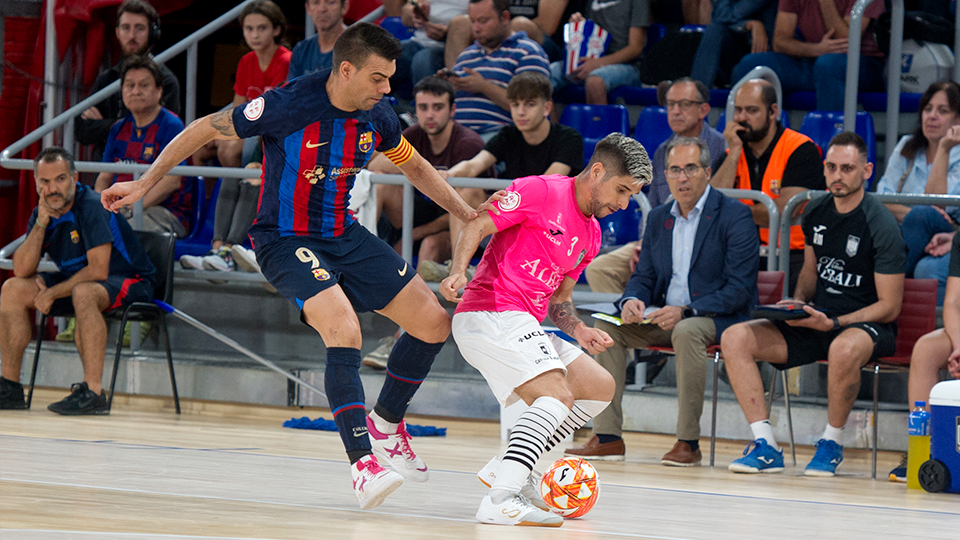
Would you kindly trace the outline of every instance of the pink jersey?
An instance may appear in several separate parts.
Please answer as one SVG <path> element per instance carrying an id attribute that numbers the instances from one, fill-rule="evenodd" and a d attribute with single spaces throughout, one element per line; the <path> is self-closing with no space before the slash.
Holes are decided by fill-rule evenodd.
<path id="1" fill-rule="evenodd" d="M 507 188 L 509 194 L 498 203 L 501 215 L 490 214 L 497 229 L 484 253 L 475 276 L 466 286 L 462 302 L 457 305 L 456 312 L 481 311 L 525 311 L 541 321 L 546 317 L 550 298 L 566 276 L 576 280 L 598 251 L 601 243 L 601 231 L 596 218 L 582 215 L 577 203 L 573 178 L 559 175 L 519 178 Z"/>

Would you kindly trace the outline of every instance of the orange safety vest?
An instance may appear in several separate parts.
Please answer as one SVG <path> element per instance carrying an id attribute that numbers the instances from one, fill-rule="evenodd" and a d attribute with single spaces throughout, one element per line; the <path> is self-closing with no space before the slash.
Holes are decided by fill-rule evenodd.
<path id="1" fill-rule="evenodd" d="M 761 191 L 774 199 L 779 198 L 782 179 L 786 165 L 791 155 L 798 147 L 811 139 L 801 133 L 785 128 L 782 134 L 773 150 L 764 172 L 762 180 Z M 744 153 L 749 150 L 745 146 L 737 162 L 735 185 L 738 189 L 751 190 L 752 186 L 747 162 Z M 791 226 L 790 250 L 803 250 L 805 245 L 803 232 L 800 225 Z M 761 243 L 769 246 L 769 228 L 759 229 Z M 741 200 L 744 204 L 753 205 L 756 201 L 750 200 Z M 781 215 L 781 221 L 788 218 Z"/>

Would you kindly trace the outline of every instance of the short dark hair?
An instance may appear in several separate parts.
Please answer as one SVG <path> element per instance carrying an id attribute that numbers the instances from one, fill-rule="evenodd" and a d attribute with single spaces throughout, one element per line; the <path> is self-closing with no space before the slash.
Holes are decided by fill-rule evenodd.
<path id="1" fill-rule="evenodd" d="M 497 12 L 498 17 L 505 11 L 509 12 L 510 4 L 510 0 L 492 0 L 494 10 Z M 481 2 L 485 0 L 470 0 L 469 3 L 474 4 Z"/>
<path id="2" fill-rule="evenodd" d="M 35 175 L 40 162 L 49 163 L 53 163 L 62 159 L 67 165 L 70 176 L 73 176 L 76 172 L 74 160 L 74 156 L 64 148 L 57 146 L 50 146 L 40 151 L 34 159 L 34 169 Z"/>
<path id="3" fill-rule="evenodd" d="M 433 76 L 429 76 L 422 79 L 413 87 L 412 92 L 415 101 L 418 93 L 423 92 L 438 96 L 447 96 L 449 105 L 453 106 L 455 95 L 455 90 L 452 84 L 448 80 Z"/>
<path id="4" fill-rule="evenodd" d="M 159 17 L 158 12 L 150 4 L 143 0 L 124 0 L 117 9 L 117 27 L 120 23 L 120 18 L 123 13 L 131 13 L 145 16 L 148 20 L 148 24 L 153 25 L 158 23 Z"/>
<path id="5" fill-rule="evenodd" d="M 844 131 L 834 136 L 830 141 L 828 145 L 827 150 L 831 147 L 836 146 L 854 146 L 865 161 L 867 160 L 868 152 L 866 143 L 861 136 L 854 132 Z"/>
<path id="6" fill-rule="evenodd" d="M 649 156 L 644 147 L 634 139 L 618 132 L 614 132 L 606 136 L 598 142 L 588 165 L 584 170 L 588 170 L 594 163 L 599 162 L 603 164 L 606 171 L 605 177 L 629 175 L 634 179 L 634 183 L 642 186 L 650 183 L 653 177 L 652 166 Z"/>
<path id="7" fill-rule="evenodd" d="M 122 85 L 126 75 L 130 70 L 137 69 L 146 69 L 151 73 L 157 87 L 162 87 L 163 77 L 159 67 L 152 59 L 145 55 L 132 55 L 122 62 L 120 73 L 120 80 Z"/>
<path id="8" fill-rule="evenodd" d="M 508 100 L 526 100 L 540 98 L 546 102 L 551 100 L 552 96 L 552 87 L 549 78 L 541 73 L 533 71 L 527 71 L 516 74 L 510 81 L 507 88 L 506 96 Z"/>
<path id="9" fill-rule="evenodd" d="M 364 66 L 368 58 L 372 54 L 390 61 L 395 60 L 399 57 L 403 50 L 401 42 L 382 27 L 367 22 L 357 22 L 347 28 L 336 41 L 333 51 L 333 71 L 337 72 L 343 61 L 349 62 L 359 69 Z"/>
<path id="10" fill-rule="evenodd" d="M 258 14 L 264 16 L 270 21 L 274 28 L 280 27 L 280 33 L 274 37 L 274 43 L 279 44 L 284 36 L 287 24 L 286 18 L 282 10 L 277 4 L 270 0 L 256 0 L 245 6 L 238 19 L 242 29 L 244 19 L 249 15 L 254 14 Z"/>
<path id="11" fill-rule="evenodd" d="M 685 83 L 693 84 L 694 85 L 699 96 L 699 100 L 705 103 L 708 103 L 710 98 L 710 94 L 708 89 L 705 84 L 698 80 L 688 77 L 682 77 L 675 80 L 670 84 L 670 88 L 678 84 Z"/>

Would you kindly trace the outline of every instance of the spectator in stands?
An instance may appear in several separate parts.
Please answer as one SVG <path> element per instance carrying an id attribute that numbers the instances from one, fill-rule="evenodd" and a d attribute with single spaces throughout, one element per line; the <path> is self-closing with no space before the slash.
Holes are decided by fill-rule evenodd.
<path id="1" fill-rule="evenodd" d="M 95 81 L 91 94 L 99 91 L 120 78 L 120 67 L 127 57 L 147 55 L 159 36 L 159 17 L 155 9 L 144 0 L 125 0 L 117 9 L 117 23 L 115 34 L 121 46 L 122 58 L 118 64 L 99 74 Z M 122 103 L 121 92 L 117 92 L 99 103 L 85 110 L 76 122 L 75 133 L 76 140 L 81 144 L 94 145 L 92 159 L 100 161 L 111 128 L 116 121 L 127 116 L 129 112 Z M 176 115 L 180 115 L 180 87 L 176 76 L 165 66 L 161 64 L 162 90 L 161 104 Z"/>
<path id="2" fill-rule="evenodd" d="M 723 136 L 704 121 L 710 110 L 708 89 L 700 82 L 686 77 L 670 82 L 665 97 L 668 119 L 672 135 L 657 148 L 653 158 L 653 178 L 647 196 L 652 208 L 665 203 L 670 194 L 670 188 L 665 175 L 666 149 L 671 142 L 679 137 L 698 138 L 706 142 L 711 156 L 720 156 L 726 151 L 727 143 Z M 619 248 L 597 257 L 586 269 L 587 280 L 593 292 L 622 293 L 639 259 L 641 241 L 629 243 Z"/>
<path id="3" fill-rule="evenodd" d="M 151 164 L 160 153 L 184 128 L 182 121 L 174 114 L 160 105 L 162 91 L 160 70 L 154 62 L 146 57 L 133 56 L 127 59 L 121 67 L 120 79 L 124 106 L 131 112 L 111 128 L 102 160 L 107 163 L 132 163 Z M 190 227 L 189 218 L 193 202 L 188 191 L 183 189 L 181 176 L 167 175 L 144 197 L 143 212 L 143 230 L 172 232 L 180 238 L 185 237 Z M 95 190 L 101 192 L 116 182 L 125 182 L 133 179 L 132 174 L 116 174 L 101 171 L 96 180 Z M 133 219 L 132 207 L 124 211 L 124 218 Z"/>
<path id="4" fill-rule="evenodd" d="M 690 76 L 712 89 L 719 73 L 723 84 L 737 82 L 730 79 L 730 71 L 746 50 L 750 53 L 760 53 L 767 52 L 774 32 L 774 26 L 777 10 L 777 0 L 717 0 L 713 7 L 712 19 L 703 32 L 692 67 Z"/>
<path id="5" fill-rule="evenodd" d="M 830 140 L 824 164 L 830 194 L 810 202 L 803 211 L 803 230 L 806 238 L 805 261 L 793 299 L 781 303 L 799 305 L 810 316 L 789 321 L 753 320 L 730 327 L 721 340 L 728 376 L 756 440 L 744 451 L 745 456 L 731 463 L 729 470 L 741 473 L 775 473 L 784 470 L 783 453 L 774 438 L 765 403 L 763 387 L 757 362 L 766 360 L 781 370 L 828 359 L 828 421 L 813 458 L 804 471 L 807 476 L 833 476 L 843 459 L 843 430 L 860 386 L 860 370 L 868 361 L 895 353 L 896 321 L 902 302 L 905 248 L 893 215 L 870 194 L 865 193 L 865 182 L 872 175 L 873 164 L 867 161 L 867 144 L 856 133 L 844 132 Z"/>
<path id="6" fill-rule="evenodd" d="M 457 91 L 455 120 L 485 136 L 487 140 L 502 127 L 510 123 L 509 102 L 506 88 L 512 78 L 517 74 L 528 71 L 541 72 L 544 76 L 549 76 L 549 64 L 541 46 L 527 37 L 525 32 L 513 32 L 510 27 L 510 14 L 508 10 L 508 0 L 470 0 L 468 11 L 476 41 L 459 55 L 451 73 L 437 72 L 451 81 Z"/>
<path id="7" fill-rule="evenodd" d="M 303 40 L 295 46 L 290 57 L 288 72 L 286 78 L 290 80 L 305 74 L 324 69 L 332 69 L 332 55 L 333 47 L 337 39 L 347 27 L 344 21 L 344 14 L 349 8 L 351 0 L 308 0 L 305 4 L 305 8 L 316 29 L 316 37 L 310 37 Z"/>
<path id="8" fill-rule="evenodd" d="M 574 129 L 548 120 L 553 107 L 550 82 L 546 76 L 536 71 L 529 71 L 518 74 L 511 80 L 506 93 L 513 124 L 504 127 L 471 159 L 460 162 L 441 175 L 448 177 L 478 177 L 495 165 L 498 178 L 513 179 L 536 175 L 554 175 L 575 176 L 583 169 L 583 143 L 581 135 Z M 431 261 L 420 261 L 418 271 L 426 281 L 440 281 L 449 275 L 450 264 L 441 264 Z M 457 190 L 469 205 L 484 201 L 488 194 L 481 188 L 464 188 Z M 451 215 L 450 222 L 450 238 L 454 249 L 464 223 Z"/>
<path id="9" fill-rule="evenodd" d="M 728 153 L 721 156 L 714 166 L 715 174 L 710 183 L 715 187 L 762 191 L 774 200 L 782 221 L 784 207 L 791 197 L 808 189 L 821 190 L 825 187 L 823 166 L 819 147 L 807 137 L 781 125 L 776 91 L 768 81 L 756 79 L 742 85 L 735 96 L 735 108 L 733 118 L 728 120 L 723 134 L 729 146 Z M 791 228 L 789 291 L 794 289 L 804 262 L 804 241 L 800 225 Z M 743 201 L 751 205 L 755 221 L 760 228 L 761 243 L 767 245 L 769 240 L 768 215 L 764 206 L 750 201 Z M 798 207 L 793 217 L 798 217 L 803 208 Z M 766 269 L 762 262 L 761 269 Z"/>
<path id="10" fill-rule="evenodd" d="M 617 0 L 606 2 L 593 1 L 586 17 L 579 12 L 572 15 L 569 22 L 573 23 L 589 19 L 609 33 L 610 41 L 604 54 L 598 58 L 589 58 L 582 60 L 570 78 L 564 76 L 564 61 L 558 61 L 551 64 L 551 82 L 557 90 L 572 81 L 584 85 L 587 104 L 608 104 L 608 92 L 620 86 L 637 86 L 641 84 L 639 66 L 646 41 L 647 28 L 650 24 L 650 9 L 649 0 Z"/>
<path id="11" fill-rule="evenodd" d="M 843 110 L 849 29 L 849 13 L 857 0 L 780 0 L 775 24 L 772 51 L 751 54 L 743 58 L 734 68 L 732 81 L 738 81 L 756 66 L 767 66 L 776 71 L 784 91 L 816 91 L 817 110 Z M 871 24 L 884 10 L 883 2 L 872 2 L 864 11 L 860 26 L 861 40 L 859 75 L 859 90 L 864 91 L 883 91 L 885 87 L 883 71 L 883 55 L 870 28 Z M 802 40 L 797 38 L 797 31 L 803 36 Z"/>
<path id="12" fill-rule="evenodd" d="M 678 399 L 677 442 L 661 461 L 665 466 L 698 466 L 702 455 L 699 449 L 700 425 L 708 360 L 706 348 L 718 342 L 728 326 L 748 319 L 750 305 L 757 302 L 758 236 L 748 207 L 710 187 L 710 154 L 707 144 L 699 138 L 676 137 L 667 144 L 666 174 L 674 201 L 671 205 L 661 205 L 651 212 L 638 265 L 617 304 L 624 324 L 620 327 L 599 320 L 595 326 L 609 334 L 615 345 L 596 355 L 596 360 L 612 374 L 616 383 L 616 392 L 610 406 L 594 419 L 593 437 L 582 447 L 567 450 L 564 454 L 600 460 L 624 460 L 625 446 L 621 437 L 623 420 L 621 405 L 628 349 L 652 346 L 672 346 L 676 351 Z"/>
<path id="13" fill-rule="evenodd" d="M 902 138 L 890 154 L 885 172 L 877 186 L 877 193 L 939 194 L 960 195 L 960 91 L 960 86 L 952 81 L 941 81 L 933 84 L 921 95 L 919 121 L 913 133 Z M 939 261 L 924 260 L 922 270 L 917 265 L 928 253 L 928 247 L 941 246 L 936 255 L 948 255 L 950 239 L 942 235 L 934 245 L 929 244 L 940 233 L 953 233 L 960 218 L 960 206 L 945 207 L 923 205 L 909 206 L 891 203 L 886 205 L 901 224 L 901 228 L 907 247 L 906 277 L 939 277 L 942 283 L 940 298 L 942 304 L 945 287 L 949 255 Z"/>
<path id="14" fill-rule="evenodd" d="M 449 81 L 433 76 L 420 80 L 413 88 L 415 109 L 418 123 L 404 130 L 403 135 L 420 154 L 440 172 L 476 155 L 485 147 L 479 135 L 453 120 L 455 91 Z M 414 250 L 421 264 L 425 261 L 441 262 L 451 258 L 450 215 L 415 188 L 413 230 Z M 385 240 L 399 251 L 402 211 L 402 185 L 379 184 L 376 186 L 378 214 L 386 217 L 389 225 Z M 388 357 L 400 335 L 399 332 L 381 339 L 377 348 L 363 358 L 362 365 L 385 370 Z M 366 168 L 373 172 L 387 174 L 402 174 L 400 170 L 382 154 L 377 154 Z M 492 166 L 481 175 L 490 177 L 494 174 Z"/>
<path id="15" fill-rule="evenodd" d="M 402 20 L 405 26 L 417 29 L 413 37 L 403 41 L 403 54 L 397 60 L 397 70 L 391 80 L 391 85 L 395 89 L 416 83 L 426 77 L 434 74 L 444 68 L 445 43 L 449 34 L 448 24 L 455 16 L 466 16 L 468 0 L 415 0 L 402 5 Z"/>
<path id="16" fill-rule="evenodd" d="M 79 183 L 72 155 L 62 148 L 49 146 L 33 160 L 39 203 L 30 216 L 26 238 L 13 255 L 13 277 L 4 282 L 0 294 L 0 357 L 2 361 L 2 378 L 0 382 L 0 409 L 26 409 L 23 387 L 19 382 L 24 351 L 31 339 L 32 309 L 54 317 L 74 312 L 77 318 L 76 337 L 84 374 L 83 381 L 72 385 L 69 397 L 48 406 L 48 410 L 65 415 L 103 415 L 110 413 L 101 386 L 108 328 L 101 313 L 136 302 L 149 302 L 153 295 L 154 268 L 128 223 L 102 208 L 99 194 Z M 54 273 L 37 273 L 40 260 L 47 253 L 60 270 Z"/>
<path id="17" fill-rule="evenodd" d="M 940 380 L 940 370 L 947 369 L 953 378 L 960 378 L 960 238 L 954 236 L 950 256 L 950 265 L 946 288 L 947 293 L 943 305 L 943 327 L 935 330 L 921 337 L 916 343 L 912 352 L 909 375 L 908 400 L 911 408 L 916 401 L 925 401 L 929 411 L 929 396 L 931 388 Z M 907 454 L 904 454 L 901 464 L 890 472 L 889 477 L 890 481 L 906 482 Z"/>
<path id="18" fill-rule="evenodd" d="M 243 29 L 244 41 L 251 51 L 243 56 L 238 65 L 234 88 L 235 94 L 232 105 L 234 108 L 242 104 L 255 99 L 265 92 L 281 84 L 287 77 L 292 52 L 280 44 L 286 30 L 286 19 L 280 7 L 270 0 L 257 0 L 245 6 L 238 19 Z M 218 149 L 218 158 L 224 167 L 241 167 L 244 140 L 225 140 L 220 142 Z M 238 179 L 223 179 L 227 181 L 238 181 Z"/>

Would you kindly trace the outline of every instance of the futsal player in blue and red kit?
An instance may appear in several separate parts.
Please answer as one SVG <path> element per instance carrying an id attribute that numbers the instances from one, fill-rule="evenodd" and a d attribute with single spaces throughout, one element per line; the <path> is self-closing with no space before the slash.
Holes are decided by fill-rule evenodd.
<path id="1" fill-rule="evenodd" d="M 455 216 L 470 222 L 477 215 L 403 137 L 397 115 L 381 98 L 390 90 L 389 81 L 402 48 L 399 41 L 378 26 L 359 22 L 345 31 L 334 45 L 333 69 L 302 76 L 240 107 L 197 120 L 170 144 L 139 181 L 115 185 L 103 193 L 103 206 L 115 212 L 143 196 L 170 168 L 211 140 L 262 136 L 265 158 L 259 212 L 250 234 L 264 277 L 301 310 L 301 320 L 319 332 L 326 346 L 325 391 L 352 466 L 353 486 L 361 508 L 374 508 L 405 479 L 422 482 L 428 480 L 427 466 L 414 454 L 402 419 L 408 405 L 449 334 L 451 319 L 427 286 L 395 251 L 359 225 L 347 208 L 355 175 L 379 150 L 390 159 L 417 188 Z M 386 379 L 373 412 L 366 416 L 362 384 L 359 376 L 361 333 L 356 311 L 375 311 L 393 320 L 405 330 L 388 359 Z M 479 208 L 499 212 L 486 202 Z"/>

